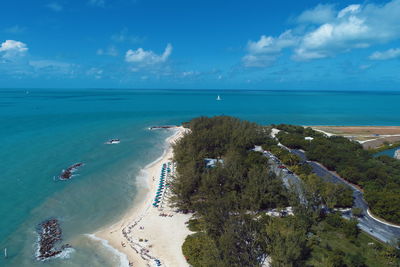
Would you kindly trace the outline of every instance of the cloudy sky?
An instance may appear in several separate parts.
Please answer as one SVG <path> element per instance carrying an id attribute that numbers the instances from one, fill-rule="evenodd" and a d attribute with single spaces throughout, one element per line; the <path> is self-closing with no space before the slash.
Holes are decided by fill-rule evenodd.
<path id="1" fill-rule="evenodd" d="M 355 2 L 351 1 L 321 2 L 313 0 L 301 1 L 277 1 L 255 0 L 242 1 L 202 0 L 15 0 L 2 2 L 0 12 L 0 88 L 22 87 L 69 88 L 153 88 L 307 90 L 400 90 L 400 0 Z"/>

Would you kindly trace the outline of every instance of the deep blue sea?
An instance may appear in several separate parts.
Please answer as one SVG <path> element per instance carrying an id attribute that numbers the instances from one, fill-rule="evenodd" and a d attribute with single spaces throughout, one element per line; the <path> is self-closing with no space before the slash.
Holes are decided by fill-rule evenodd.
<path id="1" fill-rule="evenodd" d="M 177 124 L 198 116 L 230 115 L 264 124 L 279 123 L 289 123 L 305 125 L 400 125 L 400 92 L 331 92 L 277 91 L 244 91 L 210 90 L 206 91 L 182 90 L 124 90 L 8 89 L 0 89 L 0 246 L 0 266 L 119 266 L 119 258 L 99 242 L 92 240 L 85 235 L 117 220 L 132 204 L 137 193 L 137 180 L 143 167 L 163 154 L 165 138 L 172 134 L 169 130 L 148 131 L 148 127 L 156 125 Z M 64 257 L 50 260 L 44 263 L 35 260 L 37 235 L 36 230 L 39 223 L 54 216 L 60 220 L 65 240 L 75 249 Z M 62 170 L 77 162 L 86 163 L 70 181 L 53 180 Z M 121 138 L 121 143 L 117 145 L 104 145 L 109 138 Z M 1 255 L 6 246 L 9 258 L 5 259 Z M 223 101 L 215 101 L 218 93 Z"/>

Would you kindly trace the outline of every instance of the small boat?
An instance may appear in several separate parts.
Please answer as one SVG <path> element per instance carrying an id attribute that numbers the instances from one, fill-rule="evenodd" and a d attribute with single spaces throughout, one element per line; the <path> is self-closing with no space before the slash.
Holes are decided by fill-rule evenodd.
<path id="1" fill-rule="evenodd" d="M 219 94 L 216 99 L 218 101 L 222 100 Z"/>
<path id="2" fill-rule="evenodd" d="M 120 143 L 120 139 L 111 139 L 104 144 L 119 144 Z"/>

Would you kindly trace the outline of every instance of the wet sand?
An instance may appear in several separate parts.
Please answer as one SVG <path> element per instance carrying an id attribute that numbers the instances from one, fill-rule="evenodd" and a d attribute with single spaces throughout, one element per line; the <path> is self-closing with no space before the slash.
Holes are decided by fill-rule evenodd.
<path id="1" fill-rule="evenodd" d="M 168 197 L 168 190 L 164 200 L 162 207 L 156 208 L 152 205 L 156 192 L 162 167 L 164 163 L 171 162 L 173 155 L 171 144 L 183 136 L 186 130 L 182 127 L 176 127 L 177 133 L 167 139 L 168 147 L 163 156 L 159 159 L 146 167 L 143 171 L 146 178 L 143 188 L 139 188 L 140 193 L 137 198 L 133 207 L 125 214 L 121 220 L 95 233 L 96 237 L 107 240 L 110 246 L 127 255 L 129 261 L 135 266 L 157 266 L 155 259 L 159 260 L 163 266 L 189 266 L 182 253 L 181 247 L 187 235 L 191 233 L 184 224 L 190 219 L 191 215 L 179 213 L 175 212 L 167 203 Z M 160 214 L 165 214 L 168 216 L 160 216 Z"/>

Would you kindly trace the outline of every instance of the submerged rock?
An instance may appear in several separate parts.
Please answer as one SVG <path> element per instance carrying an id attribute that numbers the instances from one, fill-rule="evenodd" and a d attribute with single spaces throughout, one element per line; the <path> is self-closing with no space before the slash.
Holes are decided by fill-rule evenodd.
<path id="1" fill-rule="evenodd" d="M 38 229 L 39 237 L 39 247 L 37 257 L 38 260 L 45 260 L 52 257 L 56 256 L 63 252 L 64 249 L 72 247 L 68 244 L 64 244 L 66 245 L 59 246 L 59 244 L 62 240 L 62 232 L 61 228 L 57 219 L 50 219 L 43 222 L 39 225 L 39 231 Z"/>
<path id="2" fill-rule="evenodd" d="M 79 167 L 83 166 L 83 163 L 81 162 L 79 163 L 73 164 L 73 165 L 69 167 L 65 170 L 63 170 L 59 177 L 61 181 L 62 180 L 69 180 L 72 176 L 74 171 L 75 172 Z"/>

